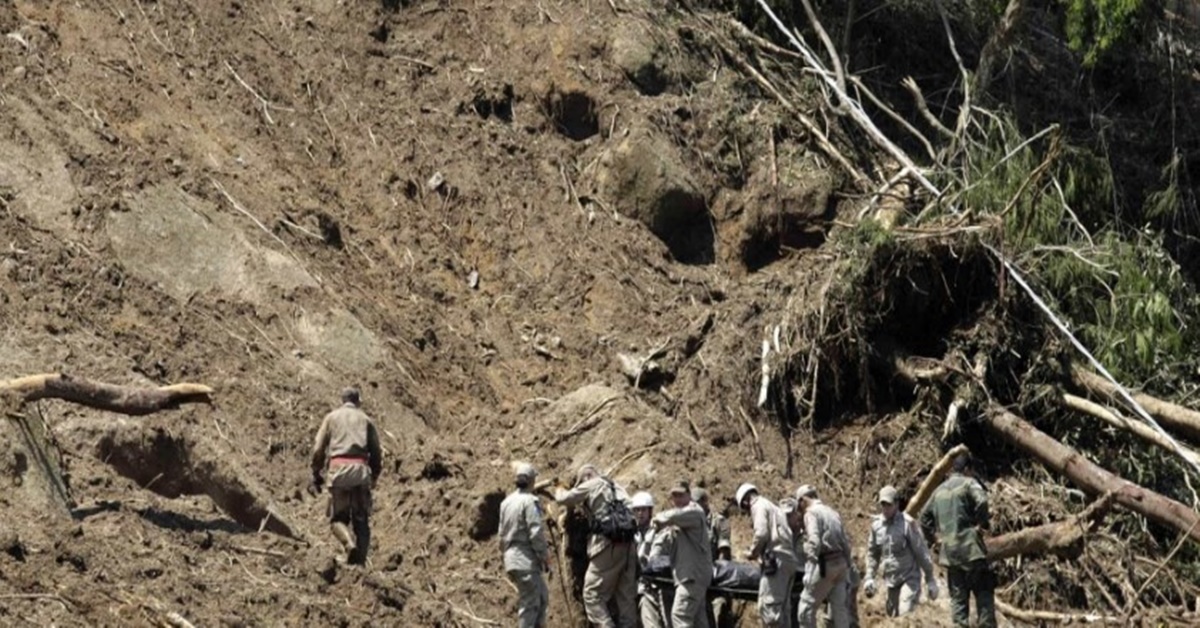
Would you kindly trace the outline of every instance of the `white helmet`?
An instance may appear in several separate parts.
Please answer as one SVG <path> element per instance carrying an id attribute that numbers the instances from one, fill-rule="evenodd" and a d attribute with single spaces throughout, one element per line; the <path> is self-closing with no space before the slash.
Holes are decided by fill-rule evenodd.
<path id="1" fill-rule="evenodd" d="M 749 483 L 744 483 L 736 490 L 736 501 L 739 507 L 741 506 L 747 495 L 751 492 L 758 492 L 757 487 Z"/>
<path id="2" fill-rule="evenodd" d="M 634 509 L 639 508 L 654 508 L 654 499 L 650 493 L 643 491 L 634 494 L 631 499 L 630 507 Z"/>

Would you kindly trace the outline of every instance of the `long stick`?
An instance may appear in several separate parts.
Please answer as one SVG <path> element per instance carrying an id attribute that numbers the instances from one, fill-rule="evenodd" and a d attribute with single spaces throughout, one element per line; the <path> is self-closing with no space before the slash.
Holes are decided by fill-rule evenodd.
<path id="1" fill-rule="evenodd" d="M 1170 453 L 1182 456 L 1184 461 L 1193 465 L 1200 462 L 1200 454 L 1181 445 L 1176 450 L 1169 441 L 1143 423 L 1131 421 L 1101 405 L 1070 394 L 1062 394 L 1061 401 L 1066 407 L 1092 416 L 1118 428 L 1130 432 L 1149 443 L 1164 449 Z"/>
<path id="2" fill-rule="evenodd" d="M 1200 412 L 1141 393 L 1134 393 L 1132 397 L 1163 424 L 1182 433 L 1189 438 L 1200 441 Z M 1103 378 L 1082 368 L 1076 367 L 1072 369 L 1072 380 L 1079 386 L 1096 395 L 1111 397 L 1117 397 L 1116 387 Z"/>
<path id="3" fill-rule="evenodd" d="M 969 452 L 969 448 L 965 445 L 961 444 L 956 446 L 946 453 L 938 463 L 933 467 L 907 505 L 906 512 L 909 516 L 918 517 L 921 510 L 932 494 L 949 473 L 954 461 L 958 456 Z"/>
<path id="4" fill-rule="evenodd" d="M 11 392 L 20 396 L 24 402 L 53 398 L 72 402 L 94 408 L 135 416 L 145 415 L 191 403 L 211 403 L 212 388 L 203 385 L 187 383 L 151 388 L 137 388 L 104 383 L 57 373 L 51 373 L 22 377 L 0 383 L 0 392 Z"/>

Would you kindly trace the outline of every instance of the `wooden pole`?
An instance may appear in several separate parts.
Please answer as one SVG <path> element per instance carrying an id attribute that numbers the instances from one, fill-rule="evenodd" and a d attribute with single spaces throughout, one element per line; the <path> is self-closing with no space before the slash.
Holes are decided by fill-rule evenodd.
<path id="1" fill-rule="evenodd" d="M 1194 442 L 1200 442 L 1200 412 L 1141 393 L 1133 393 L 1132 398 L 1158 420 L 1163 426 L 1177 431 Z M 1116 387 L 1101 376 L 1076 366 L 1072 371 L 1072 378 L 1076 385 L 1098 396 L 1109 398 L 1116 398 Z"/>
<path id="2" fill-rule="evenodd" d="M 57 373 L 26 376 L 0 383 L 0 393 L 16 394 L 24 403 L 44 399 L 59 399 L 98 409 L 134 416 L 142 416 L 169 409 L 176 409 L 181 405 L 189 403 L 211 403 L 212 388 L 200 384 L 184 383 L 154 388 L 137 388 L 104 383 Z"/>
<path id="3" fill-rule="evenodd" d="M 910 516 L 918 519 L 922 508 L 949 473 L 956 458 L 960 455 L 969 453 L 968 446 L 960 444 L 948 451 L 931 470 L 914 495 L 909 501 L 905 512 Z"/>

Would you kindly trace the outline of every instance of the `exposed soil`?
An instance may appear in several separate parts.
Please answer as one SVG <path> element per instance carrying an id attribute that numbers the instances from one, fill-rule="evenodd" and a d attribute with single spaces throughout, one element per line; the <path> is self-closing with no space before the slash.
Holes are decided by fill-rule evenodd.
<path id="1" fill-rule="evenodd" d="M 630 487 L 658 492 L 682 475 L 726 500 L 743 480 L 781 497 L 806 480 L 820 486 L 863 541 L 873 492 L 888 482 L 910 491 L 940 454 L 940 419 L 838 390 L 812 425 L 802 425 L 796 407 L 757 407 L 763 342 L 781 322 L 802 318 L 837 275 L 826 244 L 833 218 L 857 209 L 836 194 L 841 179 L 797 137 L 766 135 L 784 114 L 746 91 L 738 76 L 698 44 L 672 10 L 645 1 L 616 16 L 606 2 L 97 2 L 1 1 L 0 86 L 0 363 L 7 377 L 60 370 L 119 384 L 205 383 L 217 389 L 215 404 L 130 420 L 57 402 L 38 403 L 61 448 L 74 509 L 64 514 L 35 486 L 29 459 L 0 450 L 0 544 L 0 624 L 157 625 L 172 611 L 199 625 L 346 625 L 469 626 L 484 620 L 511 623 L 515 598 L 501 571 L 494 535 L 512 460 L 526 459 L 562 482 L 585 460 L 609 467 Z M 387 460 L 375 497 L 373 550 L 366 570 L 333 566 L 322 501 L 304 495 L 310 442 L 319 420 L 345 384 L 361 385 L 366 409 L 381 426 Z M 203 490 L 205 478 L 235 474 L 270 496 L 301 542 L 237 523 Z M 987 294 L 952 312 L 903 306 L 878 329 L 916 352 L 939 356 L 936 338 L 973 325 Z M 1066 512 L 1065 498 L 1030 503 L 1015 478 L 995 492 L 994 512 L 1035 512 L 1017 523 L 1045 521 Z M 644 356 L 657 349 L 668 377 L 637 389 L 619 369 L 617 353 Z M 170 473 L 191 443 L 220 463 L 201 476 Z M 556 577 L 551 580 L 553 626 L 568 626 L 571 618 Z M 961 283 L 995 291 L 986 271 L 966 264 Z M 114 454 L 114 439 L 142 439 L 144 459 Z M 908 623 L 935 626 L 947 618 L 943 600 Z M 882 621 L 882 599 L 864 602 L 868 625 Z M 734 543 L 746 544 L 749 524 L 734 517 Z M 771 175 L 770 144 L 785 167 Z"/>

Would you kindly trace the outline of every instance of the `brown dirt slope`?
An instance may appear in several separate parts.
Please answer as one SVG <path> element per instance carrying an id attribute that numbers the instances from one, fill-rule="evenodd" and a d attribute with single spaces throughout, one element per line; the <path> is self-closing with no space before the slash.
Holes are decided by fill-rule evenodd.
<path id="1" fill-rule="evenodd" d="M 215 405 L 130 420 L 49 401 L 39 405 L 63 449 L 76 511 L 65 517 L 31 491 L 0 491 L 0 521 L 7 538 L 0 562 L 0 624 L 155 625 L 175 611 L 199 625 L 474 625 L 481 618 L 508 623 L 513 607 L 489 526 L 512 459 L 529 459 L 558 479 L 585 459 L 611 466 L 632 487 L 659 491 L 679 476 L 693 477 L 726 498 L 745 479 L 781 496 L 805 477 L 825 487 L 863 539 L 870 492 L 886 481 L 910 486 L 939 452 L 917 416 L 891 415 L 796 435 L 790 445 L 755 406 L 763 338 L 796 307 L 804 308 L 832 278 L 819 246 L 836 205 L 837 175 L 795 138 L 779 137 L 783 168 L 768 170 L 767 134 L 782 114 L 768 102 L 746 98 L 737 78 L 660 2 L 629 3 L 619 16 L 604 2 L 334 2 L 330 0 L 184 2 L 0 0 L 0 243 L 0 364 L 6 377 L 57 370 L 121 384 L 206 383 L 217 389 Z M 383 432 L 388 461 L 377 494 L 372 568 L 320 574 L 331 551 L 320 502 L 303 495 L 309 443 L 317 422 L 347 383 L 358 383 Z M 271 496 L 310 545 L 242 528 L 204 496 L 163 497 L 118 475 L 95 454 L 105 431 L 128 429 L 132 420 L 151 437 L 198 440 Z M 644 356 L 657 347 L 669 377 L 640 392 L 620 372 L 617 353 Z M 760 206 L 771 178 L 781 179 L 787 214 L 772 215 Z M 554 626 L 568 622 L 555 579 Z M 4 455 L 15 487 L 30 473 Z M 783 478 L 789 445 L 797 453 L 793 479 Z M 736 520 L 735 542 L 746 539 L 745 521 Z"/>

